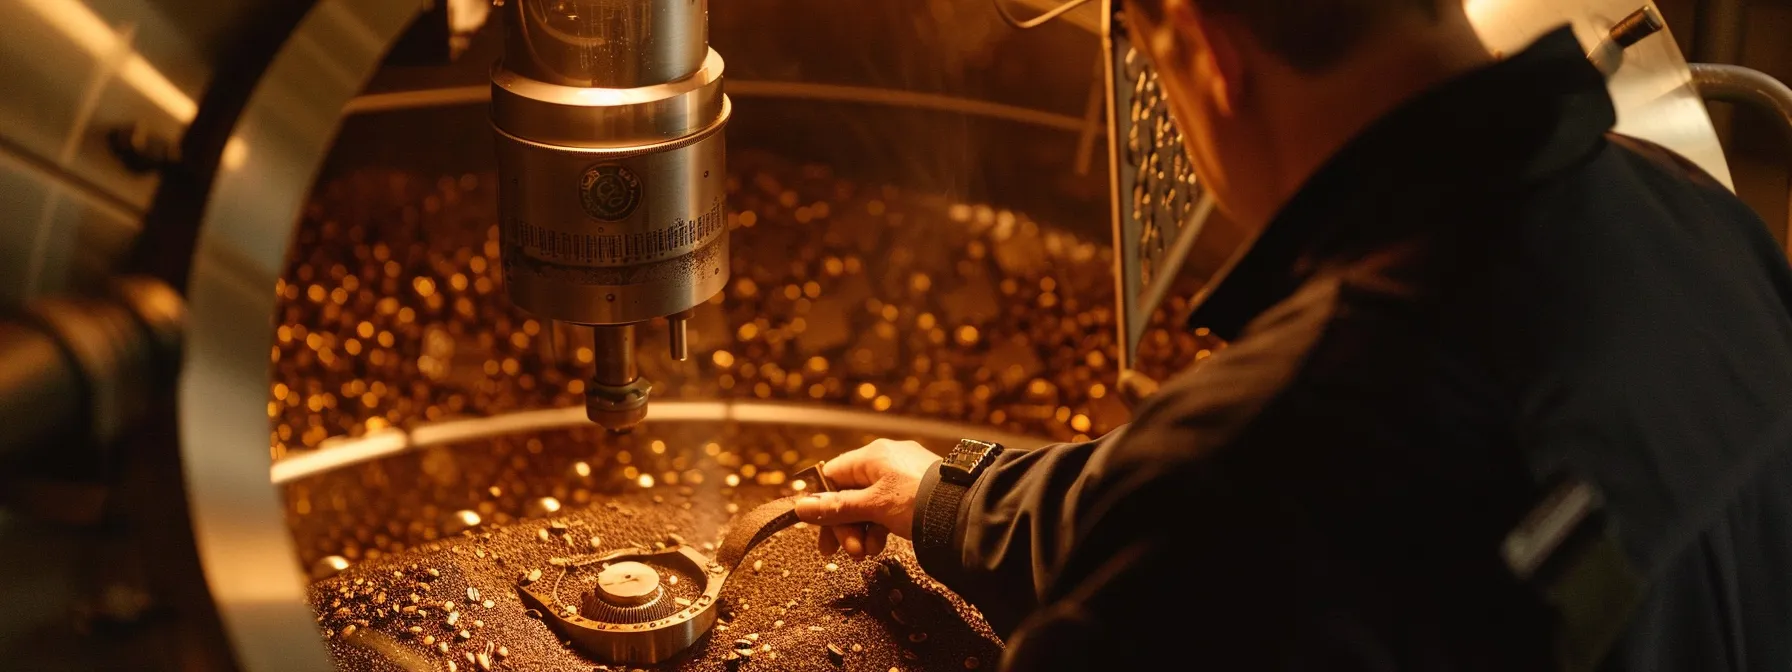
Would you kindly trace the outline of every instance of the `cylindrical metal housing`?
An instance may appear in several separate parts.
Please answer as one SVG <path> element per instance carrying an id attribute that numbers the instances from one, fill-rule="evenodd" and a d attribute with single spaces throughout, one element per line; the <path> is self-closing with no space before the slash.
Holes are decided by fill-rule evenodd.
<path id="1" fill-rule="evenodd" d="M 521 0 L 508 4 L 506 54 L 493 71 L 491 117 L 497 140 L 501 245 L 506 289 L 514 304 L 542 318 L 597 327 L 597 374 L 586 392 L 591 419 L 615 430 L 630 427 L 643 416 L 650 387 L 634 373 L 632 324 L 685 313 L 721 291 L 729 279 L 729 261 L 725 212 L 724 129 L 732 110 L 722 88 L 723 60 L 707 44 L 707 0 Z"/>
<path id="2" fill-rule="evenodd" d="M 693 73 L 704 61 L 708 53 L 707 0 L 518 0 L 505 9 L 509 19 L 506 28 L 505 68 L 534 80 L 572 87 L 623 89 L 644 87 L 683 79 Z"/>
<path id="3" fill-rule="evenodd" d="M 544 318 L 590 325 L 628 324 L 670 315 L 692 308 L 721 290 L 728 278 L 727 232 L 723 204 L 725 191 L 723 130 L 731 108 L 722 90 L 723 59 L 705 46 L 706 59 L 683 79 L 626 89 L 570 86 L 541 81 L 509 67 L 521 57 L 512 49 L 493 72 L 492 119 L 498 142 L 503 259 L 508 293 L 516 304 Z M 511 20 L 527 24 L 534 1 L 516 2 Z M 628 5 L 686 5 L 641 0 Z M 537 71 L 545 56 L 527 63 Z M 558 49 L 570 48 L 564 41 L 551 43 Z M 610 53 L 592 46 L 593 55 Z"/>

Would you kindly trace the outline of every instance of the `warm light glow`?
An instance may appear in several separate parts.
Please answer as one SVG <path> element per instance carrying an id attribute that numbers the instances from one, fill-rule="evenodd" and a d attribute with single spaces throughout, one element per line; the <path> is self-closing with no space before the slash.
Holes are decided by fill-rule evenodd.
<path id="1" fill-rule="evenodd" d="M 43 21 L 101 61 L 113 59 L 118 50 L 131 50 L 121 61 L 116 76 L 182 124 L 191 122 L 197 111 L 196 103 L 130 47 L 129 42 L 84 4 L 73 0 L 22 0 L 23 5 L 40 16 Z"/>
<path id="2" fill-rule="evenodd" d="M 221 156 L 221 164 L 225 170 L 238 170 L 246 162 L 249 155 L 249 146 L 240 136 L 231 136 Z"/>
<path id="3" fill-rule="evenodd" d="M 979 335 L 978 330 L 972 326 L 966 325 L 959 328 L 956 332 L 957 341 L 962 345 L 968 346 L 973 345 L 978 341 Z"/>
<path id="4" fill-rule="evenodd" d="M 1491 2 L 1484 0 L 1464 0 L 1464 11 L 1472 24 L 1478 24 L 1485 18 L 1485 14 L 1493 7 L 1500 3 Z"/>
<path id="5" fill-rule="evenodd" d="M 448 4 L 449 8 L 450 29 L 454 32 L 463 34 L 477 31 L 487 21 L 492 3 L 487 0 L 449 0 Z"/>

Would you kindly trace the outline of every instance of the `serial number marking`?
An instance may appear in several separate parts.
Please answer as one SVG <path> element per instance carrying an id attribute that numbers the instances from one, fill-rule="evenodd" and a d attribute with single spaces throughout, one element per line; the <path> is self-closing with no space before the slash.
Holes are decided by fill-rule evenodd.
<path id="1" fill-rule="evenodd" d="M 719 233 L 727 226 L 722 204 L 718 200 L 708 211 L 691 218 L 677 218 L 670 227 L 653 231 L 624 234 L 598 234 L 565 232 L 545 228 L 520 220 L 515 220 L 514 226 L 508 227 L 510 244 L 521 248 L 533 256 L 546 260 L 586 264 L 626 264 L 659 259 L 671 252 L 690 247 Z"/>

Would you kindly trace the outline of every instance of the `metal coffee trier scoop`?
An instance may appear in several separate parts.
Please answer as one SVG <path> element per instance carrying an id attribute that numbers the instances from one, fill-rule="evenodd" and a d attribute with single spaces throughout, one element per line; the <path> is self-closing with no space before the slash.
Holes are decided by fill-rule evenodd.
<path id="1" fill-rule="evenodd" d="M 529 570 L 519 581 L 519 595 L 527 607 L 539 610 L 544 620 L 583 653 L 607 663 L 656 664 L 678 655 L 702 638 L 716 622 L 721 590 L 726 580 L 752 549 L 776 533 L 799 523 L 795 510 L 797 495 L 769 502 L 744 514 L 735 522 L 713 560 L 685 544 L 660 551 L 629 549 L 578 558 L 555 558 L 550 568 Z M 824 461 L 795 474 L 818 492 L 833 491 L 830 483 L 820 474 Z M 584 588 L 591 583 L 565 580 L 582 572 L 596 572 L 595 588 Z M 571 604 L 561 599 L 564 591 L 578 591 Z"/>

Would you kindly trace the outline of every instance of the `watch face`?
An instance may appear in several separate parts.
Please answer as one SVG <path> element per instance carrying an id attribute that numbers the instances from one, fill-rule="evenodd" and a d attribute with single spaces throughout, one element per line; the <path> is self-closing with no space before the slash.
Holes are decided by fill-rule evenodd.
<path id="1" fill-rule="evenodd" d="M 983 456 L 982 452 L 972 453 L 956 451 L 945 460 L 945 465 L 950 467 L 968 472 L 973 471 L 982 460 Z"/>
<path id="2" fill-rule="evenodd" d="M 997 449 L 997 445 L 978 441 L 965 440 L 944 459 L 942 464 L 947 474 L 955 474 L 965 477 L 974 477 L 982 466 L 987 463 Z"/>

